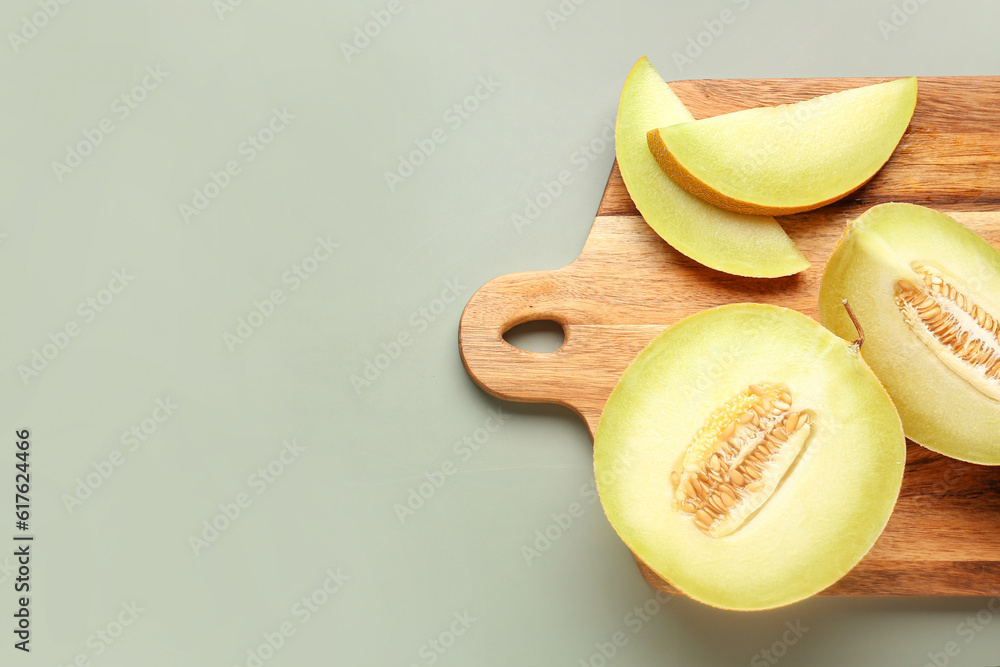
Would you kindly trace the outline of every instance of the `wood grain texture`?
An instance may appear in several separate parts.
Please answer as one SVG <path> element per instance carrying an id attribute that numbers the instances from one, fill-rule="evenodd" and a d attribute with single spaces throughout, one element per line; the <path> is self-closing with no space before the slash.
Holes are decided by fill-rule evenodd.
<path id="1" fill-rule="evenodd" d="M 812 265 L 806 272 L 779 279 L 742 278 L 710 270 L 675 251 L 643 222 L 614 164 L 598 212 L 581 254 L 570 264 L 557 270 L 508 274 L 487 282 L 468 302 L 460 322 L 459 343 L 464 364 L 471 377 L 489 394 L 510 401 L 557 403 L 575 410 L 594 433 L 607 397 L 631 360 L 662 328 L 703 309 L 734 302 L 764 302 L 796 309 L 818 320 L 818 289 L 824 266 L 847 223 L 875 204 L 892 201 L 927 205 L 947 213 L 1000 248 L 1000 77 L 920 78 L 917 107 L 910 126 L 889 162 L 868 184 L 834 205 L 778 219 Z M 854 570 L 824 593 L 835 595 L 1000 595 L 1000 470 L 951 460 L 909 442 L 902 494 L 887 528 L 870 553 Z M 696 118 L 758 106 L 793 102 L 838 90 L 875 83 L 884 79 L 808 79 L 800 80 L 712 80 L 675 82 L 670 85 Z M 565 342 L 559 350 L 545 355 L 513 348 L 501 336 L 514 325 L 535 320 L 555 320 L 565 329 Z M 667 593 L 676 591 L 641 563 L 639 568 L 650 583 Z"/>

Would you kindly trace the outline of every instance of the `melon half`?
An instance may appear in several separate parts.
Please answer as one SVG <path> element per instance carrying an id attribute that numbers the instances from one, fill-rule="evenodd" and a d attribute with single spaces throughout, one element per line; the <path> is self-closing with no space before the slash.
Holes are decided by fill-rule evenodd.
<path id="1" fill-rule="evenodd" d="M 595 473 L 601 501 L 610 523 L 629 548 L 658 575 L 692 598 L 720 608 L 751 610 L 781 606 L 806 598 L 833 584 L 860 561 L 883 531 L 899 494 L 905 460 L 905 441 L 898 415 L 885 391 L 853 346 L 796 311 L 762 304 L 734 304 L 707 310 L 681 320 L 657 336 L 628 367 L 607 402 L 595 436 Z"/>
<path id="2" fill-rule="evenodd" d="M 849 225 L 825 269 L 820 290 L 820 311 L 823 323 L 838 335 L 847 336 L 852 326 L 838 306 L 840 300 L 849 299 L 866 333 L 863 355 L 896 403 L 907 437 L 946 456 L 980 464 L 1000 465 L 1000 252 L 984 239 L 950 217 L 928 208 L 911 204 L 889 203 L 873 207 Z"/>

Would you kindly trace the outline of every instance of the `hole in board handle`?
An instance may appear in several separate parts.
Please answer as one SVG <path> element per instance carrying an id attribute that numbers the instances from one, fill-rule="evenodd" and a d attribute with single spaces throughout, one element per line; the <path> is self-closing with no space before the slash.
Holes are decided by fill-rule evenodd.
<path id="1" fill-rule="evenodd" d="M 560 324 L 551 320 L 535 320 L 516 325 L 503 334 L 504 340 L 513 346 L 522 350 L 539 353 L 551 353 L 560 349 L 565 340 L 565 332 Z"/>

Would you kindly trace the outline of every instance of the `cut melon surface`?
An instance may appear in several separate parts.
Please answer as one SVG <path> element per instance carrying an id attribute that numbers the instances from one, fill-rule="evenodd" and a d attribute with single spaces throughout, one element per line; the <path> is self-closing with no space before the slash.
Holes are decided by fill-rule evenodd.
<path id="1" fill-rule="evenodd" d="M 840 336 L 850 336 L 852 326 L 837 305 L 848 298 L 867 335 L 862 354 L 896 403 L 907 437 L 946 456 L 981 464 L 1000 465 L 1000 267 L 1000 253 L 981 237 L 951 218 L 931 209 L 911 204 L 889 203 L 873 207 L 849 225 L 825 269 L 820 290 L 820 312 L 824 325 Z"/>
<path id="2" fill-rule="evenodd" d="M 656 573 L 689 596 L 713 606 L 745 610 L 778 607 L 813 595 L 840 579 L 868 552 L 886 525 L 899 493 L 905 460 L 905 443 L 900 422 L 889 397 L 853 347 L 804 315 L 788 309 L 758 304 L 734 304 L 707 310 L 679 321 L 656 337 L 629 366 L 607 402 L 595 436 L 595 474 L 602 505 L 611 524 L 630 549 Z M 711 509 L 724 484 L 734 490 L 733 508 L 726 498 L 721 510 Z M 751 420 L 753 410 L 764 414 Z"/>
<path id="3" fill-rule="evenodd" d="M 634 66 L 625 82 L 619 104 L 615 134 L 616 155 L 624 183 L 634 203 L 649 226 L 671 246 L 697 262 L 722 272 L 751 277 L 775 277 L 789 275 L 805 270 L 809 265 L 779 224 L 771 217 L 751 216 L 723 210 L 690 194 L 666 175 L 651 154 L 647 142 L 647 133 L 650 129 L 692 120 L 691 115 L 644 56 Z"/>
<path id="4" fill-rule="evenodd" d="M 737 212 L 761 215 L 785 215 L 814 209 L 844 197 L 869 181 L 891 156 L 910 122 L 917 101 L 917 79 L 913 77 L 833 93 L 794 104 L 748 109 L 685 123 L 674 123 L 649 131 L 647 138 L 649 149 L 663 170 L 687 191 L 717 206 Z"/>

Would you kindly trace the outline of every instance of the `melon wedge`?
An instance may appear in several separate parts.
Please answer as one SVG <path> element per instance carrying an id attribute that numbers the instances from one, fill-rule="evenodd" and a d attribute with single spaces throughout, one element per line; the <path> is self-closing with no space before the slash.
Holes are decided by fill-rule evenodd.
<path id="1" fill-rule="evenodd" d="M 850 336 L 852 327 L 838 304 L 848 298 L 866 333 L 863 356 L 885 386 L 898 409 L 907 436 L 919 444 L 950 457 L 985 465 L 1000 465 L 1000 253 L 985 240 L 950 217 L 926 207 L 900 203 L 887 203 L 871 208 L 849 225 L 825 269 L 818 298 L 823 324 L 841 336 Z"/>
<path id="2" fill-rule="evenodd" d="M 672 124 L 651 130 L 647 137 L 648 147 L 665 173 L 689 192 L 717 206 L 738 212 L 762 215 L 785 215 L 814 209 L 845 197 L 871 179 L 890 157 L 902 137 L 914 112 L 917 96 L 917 80 L 913 77 L 839 92 L 788 105 L 754 108 L 681 124 Z"/>
<path id="3" fill-rule="evenodd" d="M 840 579 L 869 551 L 887 523 L 899 493 L 905 461 L 905 442 L 900 421 L 891 400 L 854 347 L 799 312 L 763 304 L 734 304 L 707 310 L 679 321 L 655 338 L 628 367 L 608 400 L 595 435 L 595 473 L 600 498 L 611 525 L 634 553 L 660 576 L 691 597 L 717 607 L 746 610 L 783 606 L 816 593 Z"/>
<path id="4" fill-rule="evenodd" d="M 615 133 L 616 155 L 623 180 L 634 203 L 649 226 L 671 246 L 697 262 L 722 272 L 751 277 L 775 277 L 793 274 L 805 270 L 809 264 L 774 218 L 740 214 L 720 209 L 691 195 L 669 178 L 658 165 L 649 150 L 646 136 L 649 129 L 692 120 L 691 115 L 644 56 L 634 66 L 625 82 L 619 104 Z"/>

